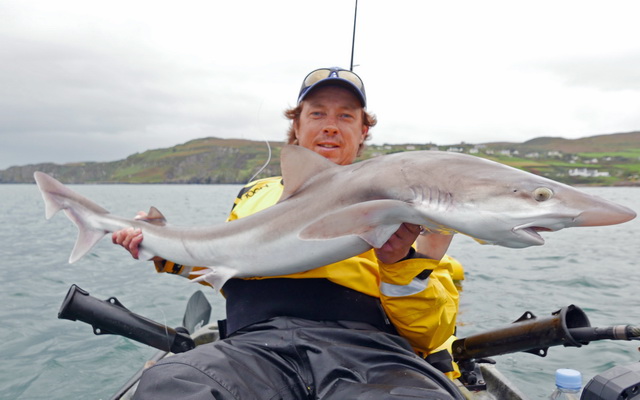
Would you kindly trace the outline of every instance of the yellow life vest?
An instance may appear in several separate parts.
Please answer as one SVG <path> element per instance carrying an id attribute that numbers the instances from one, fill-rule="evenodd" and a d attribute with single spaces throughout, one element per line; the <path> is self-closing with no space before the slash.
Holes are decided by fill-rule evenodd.
<path id="1" fill-rule="evenodd" d="M 387 314 L 400 334 L 411 343 L 416 352 L 427 355 L 446 345 L 454 331 L 458 307 L 458 293 L 452 278 L 464 279 L 463 269 L 459 262 L 452 257 L 446 256 L 440 261 L 425 259 L 412 259 L 401 261 L 401 265 L 387 266 L 379 262 L 373 249 L 359 255 L 343 261 L 303 272 L 287 275 L 286 278 L 324 278 L 341 285 L 380 299 Z M 281 177 L 273 177 L 250 182 L 236 198 L 228 222 L 248 216 L 276 204 L 281 196 L 284 187 Z M 199 267 L 184 267 L 168 261 L 159 266 L 156 262 L 157 271 L 175 273 L 192 278 L 190 272 Z M 411 283 L 425 269 L 432 270 L 424 290 L 401 293 L 404 287 L 411 287 Z M 385 293 L 380 289 L 386 287 L 400 288 L 400 295 Z M 266 279 L 278 277 L 258 277 L 248 279 Z M 458 375 L 457 371 L 450 375 L 453 379 Z"/>

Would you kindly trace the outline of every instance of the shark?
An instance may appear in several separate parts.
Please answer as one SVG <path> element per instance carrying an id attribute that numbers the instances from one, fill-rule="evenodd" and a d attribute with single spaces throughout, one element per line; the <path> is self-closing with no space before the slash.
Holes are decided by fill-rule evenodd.
<path id="1" fill-rule="evenodd" d="M 277 204 L 242 219 L 203 226 L 183 226 L 168 224 L 160 211 L 152 207 L 145 219 L 123 218 L 112 214 L 91 200 L 72 190 L 44 172 L 35 172 L 34 177 L 45 203 L 45 215 L 48 220 L 61 209 L 80 231 L 69 259 L 70 264 L 83 257 L 98 241 L 111 232 L 130 227 L 142 229 L 144 239 L 140 246 L 140 260 L 158 256 L 185 265 L 208 267 L 200 278 L 220 290 L 228 279 L 235 277 L 279 276 L 308 270 L 334 263 L 382 246 L 403 223 L 420 224 L 426 231 L 447 235 L 460 233 L 471 237 L 480 243 L 515 248 L 543 245 L 545 241 L 539 232 L 554 232 L 565 228 L 620 224 L 635 218 L 636 212 L 624 206 L 583 192 L 570 186 L 493 161 L 460 153 L 429 151 L 411 151 L 381 156 L 345 166 L 337 165 L 312 151 L 299 146 L 287 145 L 281 150 L 281 168 L 285 190 Z"/>

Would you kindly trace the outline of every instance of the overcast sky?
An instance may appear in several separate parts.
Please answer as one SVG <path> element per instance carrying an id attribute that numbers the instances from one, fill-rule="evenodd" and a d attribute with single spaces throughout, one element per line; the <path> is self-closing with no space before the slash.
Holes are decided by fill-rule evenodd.
<path id="1" fill-rule="evenodd" d="M 201 137 L 283 140 L 287 125 L 281 111 L 295 103 L 302 79 L 312 69 L 328 66 L 349 67 L 354 1 L 344 0 L 146 1 L 5 0 L 0 3 L 0 168 L 41 162 L 112 161 L 152 148 L 167 147 Z M 640 1 L 512 1 L 417 1 L 359 0 L 354 69 L 365 81 L 370 111 L 379 116 L 371 143 L 433 142 L 439 144 L 498 141 L 520 142 L 540 136 L 578 137 L 640 130 Z"/>

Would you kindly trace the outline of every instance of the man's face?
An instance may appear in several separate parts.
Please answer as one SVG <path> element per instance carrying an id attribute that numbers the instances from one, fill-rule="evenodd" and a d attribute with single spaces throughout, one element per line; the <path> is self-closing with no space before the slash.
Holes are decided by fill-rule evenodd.
<path id="1" fill-rule="evenodd" d="M 363 109 L 359 100 L 352 92 L 344 88 L 336 86 L 325 86 L 313 90 L 302 103 L 302 110 L 296 129 L 296 135 L 299 145 L 315 152 L 340 165 L 348 165 L 355 161 L 360 145 L 364 142 L 368 129 L 363 123 Z"/>

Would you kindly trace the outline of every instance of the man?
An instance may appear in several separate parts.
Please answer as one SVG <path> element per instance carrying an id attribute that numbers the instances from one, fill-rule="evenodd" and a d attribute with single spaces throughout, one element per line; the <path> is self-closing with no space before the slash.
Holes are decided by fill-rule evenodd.
<path id="1" fill-rule="evenodd" d="M 416 353 L 426 356 L 436 352 L 454 332 L 458 295 L 451 278 L 451 269 L 455 261 L 443 255 L 451 238 L 438 235 L 421 236 L 419 226 L 404 223 L 383 246 L 335 264 L 283 277 L 229 280 L 222 289 L 226 298 L 227 319 L 220 324 L 225 339 L 167 359 L 147 370 L 140 383 L 136 398 L 297 399 L 311 398 L 332 399 L 357 399 L 453 398 L 459 395 L 448 380 Z M 292 121 L 287 142 L 305 147 L 340 165 L 348 165 L 355 161 L 376 121 L 366 110 L 366 97 L 363 83 L 355 73 L 337 68 L 314 70 L 304 79 L 297 106 L 284 114 Z M 250 184 L 239 194 L 229 220 L 240 218 L 275 204 L 283 190 L 282 178 L 268 178 Z M 113 234 L 113 242 L 124 246 L 137 258 L 138 246 L 143 239 L 139 231 L 124 230 Z M 197 267 L 185 267 L 166 260 L 155 259 L 158 271 L 189 276 Z M 418 252 L 411 246 L 418 238 Z"/>

